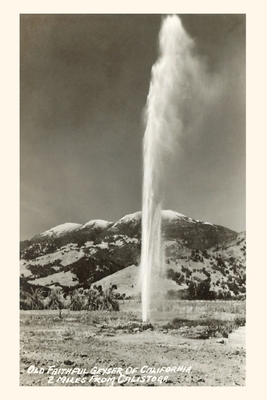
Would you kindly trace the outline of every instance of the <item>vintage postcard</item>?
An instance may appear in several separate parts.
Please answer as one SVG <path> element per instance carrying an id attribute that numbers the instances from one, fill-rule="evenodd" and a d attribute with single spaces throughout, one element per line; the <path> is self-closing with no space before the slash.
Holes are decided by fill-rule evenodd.
<path id="1" fill-rule="evenodd" d="M 19 345 L 17 351 L 20 388 L 118 388 L 199 388 L 246 387 L 247 276 L 246 271 L 246 56 L 247 16 L 245 12 L 234 13 L 178 12 L 173 13 L 65 12 L 40 12 L 21 10 L 18 15 L 19 107 L 19 207 L 20 231 L 18 237 L 19 264 L 17 292 L 19 328 Z"/>

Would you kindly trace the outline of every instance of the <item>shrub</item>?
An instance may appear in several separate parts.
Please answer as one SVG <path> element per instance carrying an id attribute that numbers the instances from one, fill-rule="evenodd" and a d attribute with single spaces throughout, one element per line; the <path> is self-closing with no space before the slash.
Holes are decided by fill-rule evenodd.
<path id="1" fill-rule="evenodd" d="M 69 309 L 72 310 L 77 311 L 81 310 L 83 306 L 83 302 L 81 297 L 77 289 L 75 290 L 74 290 L 70 296 L 70 302 Z"/>
<path id="2" fill-rule="evenodd" d="M 113 292 L 113 288 L 111 288 L 102 293 L 102 300 L 101 309 L 106 310 L 110 310 L 119 311 L 119 304 L 117 300 L 116 300 Z"/>
<path id="3" fill-rule="evenodd" d="M 246 321 L 244 317 L 238 317 L 231 321 L 227 321 L 208 319 L 191 320 L 178 318 L 174 318 L 172 322 L 169 323 L 164 326 L 165 329 L 176 329 L 184 336 L 192 338 L 207 339 L 207 338 L 221 336 L 227 338 L 229 334 L 240 326 L 244 326 Z"/>
<path id="4" fill-rule="evenodd" d="M 184 281 L 184 275 L 182 273 L 178 272 L 176 272 L 172 269 L 168 269 L 166 275 L 167 279 L 171 279 L 177 283 L 178 284 L 182 284 Z M 188 271 L 190 270 L 186 270 L 186 271 L 188 277 Z M 189 273 L 189 277 L 191 274 L 191 270 Z M 184 267 L 182 265 L 182 271 Z"/>
<path id="5" fill-rule="evenodd" d="M 61 288 L 56 288 L 51 290 L 49 295 L 48 295 L 46 304 L 46 308 L 54 310 L 57 309 L 59 310 L 59 318 L 61 318 L 61 311 L 65 306 L 64 292 L 63 291 Z"/>
<path id="6" fill-rule="evenodd" d="M 31 288 L 29 292 L 21 290 L 20 293 L 20 308 L 23 309 L 35 310 L 44 309 L 44 290 L 41 288 Z"/>
<path id="7" fill-rule="evenodd" d="M 198 281 L 192 279 L 187 281 L 188 287 L 188 291 L 187 289 L 188 295 L 188 299 L 191 300 L 197 300 L 195 299 L 202 300 L 210 300 L 215 299 L 215 292 L 210 289 L 211 282 L 209 278 L 200 282 L 196 282 Z"/>
<path id="8" fill-rule="evenodd" d="M 92 288 L 84 290 L 83 289 L 75 290 L 71 296 L 70 309 L 75 310 L 86 310 L 90 311 L 97 310 L 110 310 L 119 311 L 119 304 L 116 298 L 116 294 L 114 292 L 116 285 L 113 285 L 108 289 L 104 291 L 101 285 L 97 286 L 95 284 Z"/>

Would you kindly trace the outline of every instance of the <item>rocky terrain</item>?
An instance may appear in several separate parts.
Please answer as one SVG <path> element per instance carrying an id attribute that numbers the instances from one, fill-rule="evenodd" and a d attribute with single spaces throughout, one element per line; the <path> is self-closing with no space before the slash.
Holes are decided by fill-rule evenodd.
<path id="1" fill-rule="evenodd" d="M 135 311 L 127 311 L 128 303 L 121 304 L 121 311 L 117 312 L 94 311 L 88 312 L 72 312 L 64 311 L 62 318 L 58 318 L 58 312 L 49 310 L 21 311 L 20 380 L 20 386 L 197 386 L 245 386 L 245 327 L 241 327 L 231 333 L 231 330 L 244 321 L 245 303 L 236 301 L 196 302 L 172 301 L 173 307 L 168 304 L 168 310 L 155 315 L 153 323 L 144 324 L 140 322 L 140 305 L 135 301 L 130 301 Z M 179 326 L 174 324 L 178 320 Z"/>

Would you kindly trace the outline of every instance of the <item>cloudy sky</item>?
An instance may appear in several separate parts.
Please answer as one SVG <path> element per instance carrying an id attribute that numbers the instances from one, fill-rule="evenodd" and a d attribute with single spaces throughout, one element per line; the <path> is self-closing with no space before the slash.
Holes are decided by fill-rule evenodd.
<path id="1" fill-rule="evenodd" d="M 20 143 L 21 239 L 28 239 L 38 233 L 65 222 L 85 223 L 91 219 L 98 218 L 115 221 L 126 214 L 141 210 L 142 186 L 142 140 L 145 127 L 142 117 L 147 98 L 152 66 L 158 57 L 158 37 L 163 15 L 104 15 L 99 14 L 63 15 L 23 14 L 20 21 L 21 78 Z M 182 110 L 183 131 L 173 149 L 173 155 L 166 170 L 163 208 L 174 210 L 194 218 L 225 226 L 237 231 L 245 230 L 245 16 L 232 14 L 188 15 L 182 14 L 180 18 L 187 33 L 195 42 L 194 55 L 200 62 L 205 79 L 198 83 L 209 90 L 193 90 Z"/>

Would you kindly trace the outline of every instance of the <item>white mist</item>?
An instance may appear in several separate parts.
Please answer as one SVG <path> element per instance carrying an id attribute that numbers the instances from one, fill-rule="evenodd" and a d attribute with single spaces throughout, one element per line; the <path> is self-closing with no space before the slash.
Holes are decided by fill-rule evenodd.
<path id="1" fill-rule="evenodd" d="M 150 317 L 151 296 L 157 296 L 159 292 L 159 277 L 165 266 L 161 234 L 161 207 L 163 192 L 162 182 L 163 168 L 166 159 L 170 154 L 174 144 L 174 140 L 182 129 L 179 106 L 183 104 L 187 94 L 187 86 L 192 77 L 194 81 L 195 61 L 191 54 L 193 43 L 192 39 L 188 37 L 178 17 L 174 15 L 165 18 L 161 28 L 159 40 L 159 57 L 152 69 L 150 85 L 146 108 L 146 127 L 143 142 L 143 187 L 142 210 L 142 239 L 141 260 L 142 322 L 147 322 Z"/>

